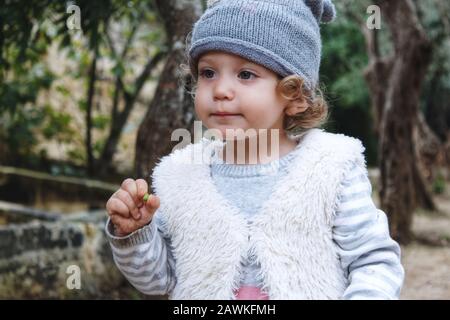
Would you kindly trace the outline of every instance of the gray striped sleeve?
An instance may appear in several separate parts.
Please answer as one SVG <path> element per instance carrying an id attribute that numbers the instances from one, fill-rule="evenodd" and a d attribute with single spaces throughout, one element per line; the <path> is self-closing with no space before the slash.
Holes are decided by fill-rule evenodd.
<path id="1" fill-rule="evenodd" d="M 371 197 L 372 189 L 370 181 L 367 176 L 365 168 L 355 164 L 342 183 L 342 187 L 333 228 L 333 237 L 341 262 L 349 281 L 349 285 L 343 295 L 342 299 L 398 299 L 404 279 L 404 270 L 400 261 L 401 253 L 400 246 L 390 237 L 387 217 L 384 212 L 376 208 Z"/>
<path id="2" fill-rule="evenodd" d="M 150 224 L 140 229 L 125 237 L 118 237 L 114 235 L 112 222 L 108 219 L 105 230 L 106 234 L 111 246 L 114 261 L 117 267 L 130 283 L 138 290 L 145 294 L 152 295 L 165 295 L 172 291 L 176 282 L 175 271 L 175 261 L 172 254 L 170 239 L 163 237 L 158 222 L 159 217 L 155 214 L 154 218 Z"/>

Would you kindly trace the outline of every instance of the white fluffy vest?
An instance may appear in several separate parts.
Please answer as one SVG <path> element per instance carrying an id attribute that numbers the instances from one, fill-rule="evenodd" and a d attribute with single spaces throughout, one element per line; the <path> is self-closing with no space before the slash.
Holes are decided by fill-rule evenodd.
<path id="1" fill-rule="evenodd" d="M 254 252 L 261 266 L 261 275 L 264 280 L 263 288 L 268 294 L 270 299 L 339 299 L 347 285 L 332 238 L 332 222 L 338 201 L 339 185 L 354 161 L 365 166 L 364 148 L 360 140 L 340 134 L 332 134 L 319 129 L 311 129 L 301 139 L 288 174 L 278 181 L 271 196 L 263 205 L 262 209 L 252 225 L 248 226 L 242 214 L 218 192 L 211 177 L 209 163 L 214 143 L 204 138 L 199 142 L 175 151 L 161 159 L 153 171 L 152 185 L 161 202 L 159 213 L 163 215 L 166 222 L 165 229 L 172 240 L 177 281 L 174 289 L 169 295 L 169 299 L 235 299 L 233 291 L 239 287 L 240 262 L 250 250 Z M 198 159 L 205 154 L 204 164 Z"/>

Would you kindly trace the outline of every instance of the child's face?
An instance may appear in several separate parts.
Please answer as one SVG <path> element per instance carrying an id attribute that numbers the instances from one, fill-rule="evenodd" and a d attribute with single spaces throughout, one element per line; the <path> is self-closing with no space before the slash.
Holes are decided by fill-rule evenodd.
<path id="1" fill-rule="evenodd" d="M 278 129 L 281 136 L 283 133 L 283 126 L 284 110 L 287 105 L 288 101 L 279 94 L 276 89 L 279 80 L 277 74 L 264 67 L 251 62 L 238 56 L 222 52 L 215 51 L 204 54 L 199 60 L 198 69 L 199 74 L 195 100 L 195 109 L 198 117 L 208 129 L 218 129 L 226 139 L 226 129 L 241 129 L 245 131 L 250 128 L 257 129 Z M 231 116 L 219 116 L 214 114 L 219 112 L 236 114 Z"/>

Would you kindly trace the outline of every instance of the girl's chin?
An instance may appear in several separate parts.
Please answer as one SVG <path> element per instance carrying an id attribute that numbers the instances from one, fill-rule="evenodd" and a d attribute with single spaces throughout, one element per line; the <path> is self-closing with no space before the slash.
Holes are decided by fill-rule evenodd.
<path id="1" fill-rule="evenodd" d="M 215 124 L 210 123 L 206 126 L 208 130 L 214 132 L 214 135 L 219 134 L 221 135 L 222 140 L 242 140 L 246 138 L 251 138 L 257 136 L 257 130 L 249 128 L 243 128 L 240 126 L 235 126 L 227 124 Z"/>
<path id="2" fill-rule="evenodd" d="M 242 140 L 254 137 L 257 135 L 255 131 L 255 133 L 247 130 L 248 129 L 236 128 L 228 128 L 223 130 L 221 129 L 218 130 L 222 133 L 223 140 Z"/>

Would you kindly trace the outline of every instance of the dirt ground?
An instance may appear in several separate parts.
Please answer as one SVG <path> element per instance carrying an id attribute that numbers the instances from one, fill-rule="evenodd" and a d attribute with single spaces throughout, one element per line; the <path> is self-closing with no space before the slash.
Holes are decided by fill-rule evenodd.
<path id="1" fill-rule="evenodd" d="M 402 251 L 401 260 L 405 270 L 405 281 L 401 292 L 400 299 L 405 300 L 450 300 L 450 183 L 447 182 L 444 192 L 439 195 L 434 195 L 433 198 L 437 207 L 437 212 L 417 209 L 413 217 L 413 224 L 412 229 L 416 240 L 407 246 L 401 246 Z M 379 207 L 378 190 L 379 173 L 378 169 L 373 168 L 369 170 L 369 175 L 373 188 L 372 197 L 376 206 Z"/>
<path id="2" fill-rule="evenodd" d="M 402 246 L 402 263 L 405 270 L 405 280 L 401 294 L 399 299 L 406 300 L 415 299 L 425 300 L 436 299 L 440 300 L 445 299 L 450 299 L 450 184 L 447 184 L 444 194 L 434 197 L 439 212 L 430 212 L 419 208 L 416 212 L 413 219 L 413 230 L 415 235 L 419 240 L 415 241 L 407 246 Z M 373 196 L 375 204 L 379 203 L 374 191 Z M 376 189 L 376 184 L 372 182 L 374 189 Z"/>
<path id="3" fill-rule="evenodd" d="M 450 248 L 432 248 L 421 245 L 412 245 L 403 249 L 403 263 L 406 273 L 405 283 L 401 295 L 401 299 L 450 299 Z"/>
<path id="4" fill-rule="evenodd" d="M 410 245 L 406 246 L 402 246 L 402 260 L 405 270 L 405 281 L 401 295 L 401 299 L 450 299 L 450 189 L 450 185 L 447 185 L 446 195 L 435 197 L 440 213 L 436 213 L 419 210 L 414 217 L 413 224 L 413 229 L 416 235 L 433 243 L 427 246 L 423 241 L 416 241 Z"/>

